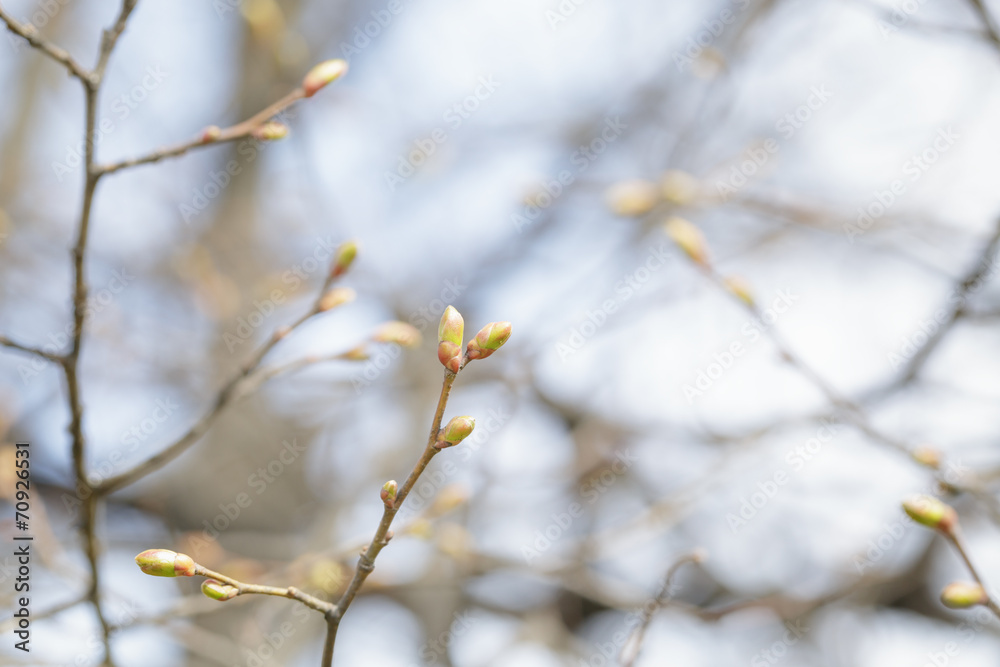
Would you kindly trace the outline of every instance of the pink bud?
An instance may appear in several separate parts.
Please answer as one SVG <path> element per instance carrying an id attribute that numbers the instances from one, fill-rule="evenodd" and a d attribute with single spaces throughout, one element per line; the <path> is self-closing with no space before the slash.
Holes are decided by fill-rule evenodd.
<path id="1" fill-rule="evenodd" d="M 464 320 L 459 312 L 452 306 L 448 306 L 443 314 L 439 324 L 438 335 L 438 359 L 450 372 L 457 373 L 461 367 L 462 359 L 462 347 L 464 331 Z"/>
<path id="2" fill-rule="evenodd" d="M 348 63 L 341 59 L 335 59 L 322 62 L 314 66 L 308 73 L 303 80 L 302 87 L 307 98 L 311 97 L 317 92 L 327 85 L 338 79 L 346 73 L 348 69 Z"/>
<path id="3" fill-rule="evenodd" d="M 469 360 L 486 358 L 498 349 L 509 339 L 512 329 L 511 322 L 494 322 L 483 327 L 469 343 L 467 349 Z"/>
<path id="4" fill-rule="evenodd" d="M 135 561 L 142 571 L 148 575 L 168 577 L 185 576 L 194 576 L 196 565 L 189 556 L 165 549 L 151 549 L 143 552 L 135 557 Z"/>

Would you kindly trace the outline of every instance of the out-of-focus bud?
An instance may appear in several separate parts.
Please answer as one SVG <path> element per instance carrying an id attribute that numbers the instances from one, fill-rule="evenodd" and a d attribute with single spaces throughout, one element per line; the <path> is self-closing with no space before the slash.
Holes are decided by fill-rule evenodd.
<path id="1" fill-rule="evenodd" d="M 701 231 L 694 225 L 685 219 L 678 217 L 672 217 L 665 222 L 665 230 L 672 241 L 694 261 L 703 266 L 708 266 L 709 262 L 707 244 Z"/>
<path id="2" fill-rule="evenodd" d="M 382 324 L 378 327 L 373 335 L 372 340 L 376 342 L 385 343 L 393 343 L 406 348 L 413 348 L 419 346 L 422 338 L 419 330 L 410 324 L 398 321 L 393 321 Z"/>
<path id="3" fill-rule="evenodd" d="M 444 488 L 437 496 L 427 513 L 430 516 L 440 516 L 448 513 L 465 503 L 469 497 L 468 491 L 462 484 L 453 484 Z"/>
<path id="4" fill-rule="evenodd" d="M 218 126 L 212 125 L 203 129 L 200 139 L 202 143 L 210 143 L 218 140 L 221 136 L 221 130 Z"/>
<path id="5" fill-rule="evenodd" d="M 444 428 L 439 432 L 435 448 L 442 449 L 454 446 L 458 444 L 472 433 L 475 426 L 475 419 L 469 416 L 461 416 L 452 418 Z"/>
<path id="6" fill-rule="evenodd" d="M 390 508 L 394 505 L 398 490 L 398 483 L 394 480 L 390 480 L 384 484 L 380 492 L 380 496 L 386 508 Z"/>
<path id="7" fill-rule="evenodd" d="M 470 360 L 486 358 L 492 354 L 508 340 L 511 334 L 512 326 L 510 322 L 492 322 L 481 329 L 469 343 L 467 349 L 467 353 Z"/>
<path id="8" fill-rule="evenodd" d="M 331 559 L 325 559 L 315 562 L 309 570 L 307 580 L 310 585 L 323 591 L 331 594 L 339 590 L 345 579 L 345 575 L 343 567 L 337 562 Z"/>
<path id="9" fill-rule="evenodd" d="M 690 553 L 692 562 L 697 563 L 703 563 L 708 560 L 709 556 L 708 550 L 702 547 L 697 547 Z"/>
<path id="10" fill-rule="evenodd" d="M 941 596 L 941 600 L 944 605 L 953 609 L 965 609 L 987 603 L 989 598 L 986 592 L 982 586 L 978 584 L 969 582 L 953 582 L 945 587 L 942 591 Z"/>
<path id="11" fill-rule="evenodd" d="M 146 574 L 154 576 L 172 577 L 181 576 L 194 576 L 196 566 L 193 560 L 187 555 L 164 549 L 151 549 L 143 552 L 135 557 L 135 561 L 142 571 Z"/>
<path id="12" fill-rule="evenodd" d="M 699 197 L 701 186 L 699 180 L 690 174 L 680 170 L 669 170 L 662 176 L 661 187 L 661 194 L 666 201 L 678 205 L 687 205 L 695 201 Z"/>
<path id="13" fill-rule="evenodd" d="M 920 464 L 933 469 L 938 469 L 941 464 L 941 456 L 940 451 L 928 445 L 920 445 L 914 449 L 911 453 L 912 458 Z"/>
<path id="14" fill-rule="evenodd" d="M 433 526 L 429 520 L 423 518 L 419 518 L 415 520 L 405 529 L 404 533 L 424 540 L 430 539 L 433 535 Z"/>
<path id="15" fill-rule="evenodd" d="M 655 184 L 644 180 L 632 180 L 611 185 L 606 194 L 606 201 L 613 212 L 617 215 L 627 217 L 637 217 L 645 214 L 654 208 L 660 199 L 660 192 Z"/>
<path id="16" fill-rule="evenodd" d="M 261 141 L 270 141 L 284 139 L 287 135 L 289 130 L 288 126 L 283 123 L 275 121 L 269 121 L 255 128 L 251 133 L 254 138 Z"/>
<path id="17" fill-rule="evenodd" d="M 348 64 L 345 60 L 339 59 L 335 59 L 322 62 L 314 66 L 303 79 L 302 87 L 307 98 L 311 97 L 322 88 L 344 75 L 348 69 Z"/>
<path id="18" fill-rule="evenodd" d="M 343 274 L 348 270 L 358 254 L 359 245 L 356 241 L 351 240 L 343 243 L 338 247 L 332 272 L 332 277 L 337 277 Z"/>
<path id="19" fill-rule="evenodd" d="M 731 293 L 736 296 L 748 305 L 754 305 L 754 300 L 753 295 L 749 285 L 746 281 L 738 277 L 729 277 L 724 280 L 726 289 Z"/>
<path id="20" fill-rule="evenodd" d="M 442 553 L 456 559 L 463 559 L 468 557 L 474 545 L 473 539 L 470 533 L 464 528 L 457 523 L 447 522 L 440 526 L 437 538 L 438 547 Z"/>
<path id="21" fill-rule="evenodd" d="M 235 597 L 239 594 L 239 590 L 234 586 L 220 582 L 214 579 L 207 579 L 201 584 L 201 589 L 204 595 L 214 600 L 221 601 L 226 601 Z"/>
<path id="22" fill-rule="evenodd" d="M 349 288 L 337 287 L 331 289 L 323 295 L 319 302 L 318 307 L 321 312 L 325 312 L 333 309 L 337 307 L 354 301 L 357 296 L 355 290 Z"/>
<path id="23" fill-rule="evenodd" d="M 344 359 L 352 361 L 364 361 L 369 359 L 370 355 L 364 345 L 360 345 L 343 354 Z"/>
<path id="24" fill-rule="evenodd" d="M 461 315 L 454 307 L 449 305 L 444 312 L 439 324 L 438 335 L 438 356 L 439 360 L 445 368 L 454 373 L 458 372 L 461 366 L 462 358 L 462 348 L 464 332 L 464 320 Z"/>
<path id="25" fill-rule="evenodd" d="M 951 535 L 958 525 L 958 517 L 954 509 L 936 498 L 925 495 L 917 495 L 909 498 L 903 502 L 903 509 L 913 520 L 921 524 L 940 531 L 945 534 Z"/>

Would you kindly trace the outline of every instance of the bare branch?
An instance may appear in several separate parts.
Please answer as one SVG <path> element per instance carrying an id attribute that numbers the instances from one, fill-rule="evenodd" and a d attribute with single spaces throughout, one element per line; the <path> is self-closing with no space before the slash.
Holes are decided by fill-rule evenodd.
<path id="1" fill-rule="evenodd" d="M 276 329 L 265 344 L 260 347 L 246 364 L 231 378 L 219 390 L 210 409 L 199 419 L 177 440 L 158 453 L 129 470 L 105 480 L 94 489 L 94 496 L 105 496 L 123 488 L 154 472 L 179 456 L 196 443 L 207 431 L 222 411 L 238 394 L 237 390 L 242 384 L 260 365 L 262 361 L 275 345 L 308 320 L 322 311 L 321 302 L 323 296 L 336 278 L 335 271 L 330 271 L 323 286 L 310 309 L 290 325 Z"/>
<path id="2" fill-rule="evenodd" d="M 244 121 L 210 134 L 207 129 L 202 136 L 173 146 L 159 149 L 143 156 L 97 166 L 96 170 L 102 175 L 110 174 L 125 169 L 145 164 L 155 163 L 168 158 L 180 156 L 193 149 L 229 142 L 253 136 L 255 130 L 268 120 L 280 113 L 305 96 L 303 88 L 299 87 L 281 99 Z"/>
<path id="3" fill-rule="evenodd" d="M 43 358 L 49 361 L 62 365 L 64 362 L 64 358 L 58 354 L 50 353 L 38 348 L 20 343 L 4 336 L 0 336 L 0 346 L 6 347 Z"/>
<path id="4" fill-rule="evenodd" d="M 56 62 L 64 66 L 72 76 L 78 79 L 87 87 L 92 86 L 92 73 L 83 68 L 80 64 L 76 62 L 68 52 L 41 37 L 35 27 L 29 23 L 20 23 L 0 7 L 0 18 L 7 26 L 10 31 L 25 39 L 31 46 L 40 51 Z"/>

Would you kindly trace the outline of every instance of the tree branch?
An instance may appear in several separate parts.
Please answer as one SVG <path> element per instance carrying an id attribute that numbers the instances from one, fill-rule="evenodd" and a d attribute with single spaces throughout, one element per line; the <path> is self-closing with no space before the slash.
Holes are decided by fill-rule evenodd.
<path id="1" fill-rule="evenodd" d="M 37 356 L 60 365 L 64 364 L 64 358 L 58 354 L 50 353 L 38 348 L 20 343 L 4 336 L 0 336 L 0 346 L 6 347 L 26 353 Z"/>
<path id="2" fill-rule="evenodd" d="M 334 647 L 340 621 L 369 575 L 374 569 L 376 558 L 392 537 L 390 529 L 392 522 L 409 493 L 431 460 L 439 451 L 435 446 L 441 430 L 441 424 L 450 393 L 457 374 L 446 370 L 437 406 L 424 451 L 408 477 L 391 502 L 386 502 L 382 518 L 369 546 L 361 553 L 353 578 L 337 603 L 335 609 L 327 616 L 328 628 L 323 657 L 322 667 L 331 667 Z"/>
<path id="3" fill-rule="evenodd" d="M 103 175 L 109 174 L 131 167 L 158 162 L 168 158 L 181 156 L 192 149 L 229 142 L 253 136 L 255 131 L 266 121 L 285 110 L 298 100 L 305 97 L 305 92 L 301 86 L 248 119 L 224 129 L 207 128 L 200 137 L 169 147 L 159 149 L 143 156 L 98 166 L 97 170 Z"/>
<path id="4" fill-rule="evenodd" d="M 33 47 L 46 55 L 51 59 L 65 67 L 72 76 L 78 79 L 87 87 L 92 86 L 92 74 L 76 62 L 68 52 L 46 40 L 40 36 L 37 29 L 30 23 L 20 23 L 0 7 L 0 18 L 6 25 L 9 30 L 23 38 Z"/>
<path id="5" fill-rule="evenodd" d="M 131 484 L 159 469 L 185 452 L 204 435 L 221 412 L 235 397 L 240 386 L 260 365 L 262 361 L 275 345 L 312 317 L 323 311 L 321 303 L 323 297 L 337 276 L 332 269 L 328 275 L 321 290 L 309 310 L 290 325 L 278 328 L 243 367 L 223 385 L 217 394 L 210 409 L 199 419 L 177 440 L 158 453 L 129 470 L 107 479 L 94 488 L 94 496 L 106 496 Z"/>

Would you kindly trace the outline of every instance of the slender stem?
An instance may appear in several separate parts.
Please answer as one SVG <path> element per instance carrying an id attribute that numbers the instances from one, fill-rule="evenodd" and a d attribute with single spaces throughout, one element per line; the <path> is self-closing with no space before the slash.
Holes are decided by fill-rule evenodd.
<path id="1" fill-rule="evenodd" d="M 193 149 L 237 140 L 252 136 L 253 132 L 266 121 L 285 110 L 298 100 L 305 97 L 304 89 L 300 87 L 246 120 L 221 130 L 214 137 L 202 136 L 182 142 L 173 146 L 159 149 L 145 155 L 116 162 L 97 166 L 98 172 L 103 175 L 110 174 L 128 168 L 160 161 L 168 158 L 180 156 Z"/>
<path id="2" fill-rule="evenodd" d="M 256 594 L 283 597 L 301 602 L 308 607 L 325 614 L 334 609 L 334 605 L 330 603 L 310 595 L 294 587 L 283 588 L 245 583 L 199 565 L 195 565 L 195 575 L 210 578 L 234 587 L 238 590 L 237 595 L 243 595 Z"/>
<path id="3" fill-rule="evenodd" d="M 4 336 L 0 336 L 0 346 L 6 347 L 43 358 L 43 359 L 54 362 L 61 365 L 64 363 L 64 358 L 57 354 L 47 352 L 39 348 L 20 343 Z"/>
<path id="4" fill-rule="evenodd" d="M 961 532 L 956 526 L 951 532 L 944 534 L 953 545 L 958 552 L 974 580 L 978 584 L 986 591 L 988 596 L 985 606 L 1000 619 L 1000 605 L 993 597 L 970 557 L 968 548 Z"/>
<path id="5" fill-rule="evenodd" d="M 320 303 L 324 294 L 336 278 L 330 270 L 321 290 L 309 310 L 291 324 L 275 330 L 267 341 L 258 349 L 247 363 L 222 386 L 209 410 L 188 429 L 181 437 L 166 448 L 130 469 L 105 480 L 94 489 L 95 495 L 104 496 L 119 490 L 154 472 L 179 456 L 196 443 L 205 433 L 224 408 L 233 400 L 242 384 L 259 366 L 270 350 L 293 331 L 321 311 Z"/>
<path id="6" fill-rule="evenodd" d="M 360 555 L 353 578 L 328 618 L 328 631 L 324 652 L 322 667 L 331 667 L 336 636 L 340 621 L 360 590 L 369 575 L 374 569 L 375 561 L 381 551 L 388 543 L 392 536 L 390 529 L 392 522 L 409 493 L 434 456 L 440 451 L 435 447 L 449 396 L 457 374 L 446 370 L 442 386 L 425 449 L 404 483 L 398 490 L 394 502 L 385 506 L 381 520 L 369 545 Z"/>
<path id="7" fill-rule="evenodd" d="M 1000 48 L 1000 26 L 991 14 L 982 0 L 969 0 L 974 10 L 979 16 L 983 23 L 990 41 L 995 47 Z"/>
<path id="8" fill-rule="evenodd" d="M 31 46 L 40 51 L 56 62 L 64 66 L 72 76 L 80 80 L 86 86 L 91 85 L 92 74 L 75 61 L 68 52 L 41 37 L 35 27 L 29 23 L 22 24 L 7 13 L 0 6 L 0 19 L 5 23 L 9 30 L 26 40 Z"/>
<path id="9" fill-rule="evenodd" d="M 654 598 L 652 608 L 648 609 L 644 607 L 641 614 L 642 620 L 641 624 L 634 632 L 625 643 L 620 653 L 619 658 L 622 667 L 631 667 L 640 654 L 645 635 L 654 615 L 667 604 L 673 596 L 672 591 L 673 579 L 678 570 L 687 563 L 699 563 L 705 558 L 699 550 L 680 557 L 669 569 L 660 588 Z"/>

